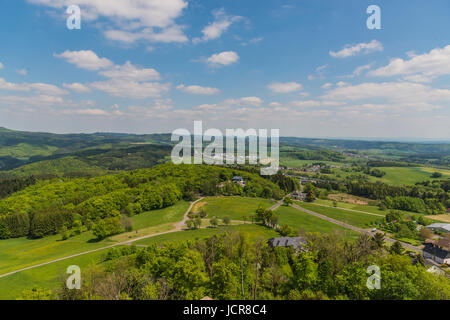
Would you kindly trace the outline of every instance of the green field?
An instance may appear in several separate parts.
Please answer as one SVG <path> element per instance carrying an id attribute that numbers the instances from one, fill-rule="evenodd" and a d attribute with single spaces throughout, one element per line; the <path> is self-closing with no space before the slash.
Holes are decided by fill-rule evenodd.
<path id="1" fill-rule="evenodd" d="M 216 228 L 208 228 L 193 230 L 189 230 L 170 233 L 146 239 L 140 240 L 135 243 L 137 245 L 147 245 L 157 243 L 177 241 L 192 240 L 204 238 L 208 237 L 228 231 L 244 232 L 249 234 L 250 239 L 255 239 L 261 237 L 268 239 L 270 238 L 279 236 L 279 234 L 272 229 L 260 225 L 254 224 L 242 224 L 244 225 L 228 226 L 220 226 Z"/>
<path id="2" fill-rule="evenodd" d="M 134 229 L 141 229 L 163 224 L 174 223 L 183 220 L 183 217 L 190 205 L 190 203 L 185 201 L 181 201 L 172 206 L 162 209 L 146 212 L 133 216 L 132 218 L 134 222 Z"/>
<path id="3" fill-rule="evenodd" d="M 346 229 L 342 227 L 332 223 L 303 212 L 292 207 L 281 206 L 275 210 L 275 213 L 279 215 L 279 224 L 282 225 L 287 224 L 293 228 L 309 232 L 332 233 L 336 231 L 344 234 L 348 237 L 355 238 L 358 236 L 358 233 L 354 231 Z"/>
<path id="4" fill-rule="evenodd" d="M 311 165 L 315 163 L 323 163 L 329 165 L 343 166 L 344 164 L 342 163 L 330 161 L 314 160 L 301 160 L 293 158 L 285 157 L 281 156 L 280 161 L 280 165 L 289 167 L 294 168 L 298 168 L 302 167 L 306 165 Z"/>
<path id="5" fill-rule="evenodd" d="M 387 183 L 393 185 L 398 185 L 407 184 L 411 185 L 421 181 L 431 180 L 431 176 L 433 172 L 441 172 L 443 175 L 443 177 L 450 177 L 450 171 L 446 170 L 424 167 L 381 167 L 380 170 L 386 172 L 386 175 L 381 178 L 377 178 L 373 177 L 369 178 L 373 181 L 379 181 Z"/>
<path id="6" fill-rule="evenodd" d="M 14 300 L 21 297 L 23 290 L 35 288 L 42 288 L 54 290 L 59 288 L 61 280 L 69 266 L 76 265 L 81 268 L 81 275 L 83 275 L 83 268 L 88 267 L 89 265 L 101 262 L 101 258 L 105 253 L 107 251 L 100 251 L 73 258 L 32 269 L 20 272 L 0 279 L 0 300 Z"/>
<path id="7" fill-rule="evenodd" d="M 0 274 L 2 274 L 29 266 L 59 258 L 109 245 L 115 242 L 108 239 L 96 242 L 94 235 L 90 232 L 85 232 L 61 242 L 61 235 L 55 235 L 39 239 L 30 240 L 24 237 L 14 239 L 0 240 Z M 184 214 L 189 206 L 189 202 L 181 201 L 173 206 L 163 209 L 148 212 L 133 216 L 134 225 L 134 229 L 139 230 L 160 225 L 165 225 L 182 220 Z M 160 231 L 158 230 L 148 230 L 151 233 Z M 138 234 L 139 237 L 144 234 Z M 118 237 L 114 235 L 112 238 Z"/>
<path id="8" fill-rule="evenodd" d="M 209 218 L 216 216 L 220 218 L 228 216 L 233 220 L 243 220 L 244 215 L 250 216 L 250 214 L 254 214 L 259 205 L 261 205 L 265 208 L 269 208 L 277 202 L 268 199 L 244 197 L 209 197 L 197 203 L 193 209 L 193 212 L 197 212 L 200 208 L 205 210 Z"/>
<path id="9" fill-rule="evenodd" d="M 296 204 L 304 208 L 326 216 L 334 219 L 340 221 L 344 222 L 357 227 L 364 228 L 369 228 L 375 222 L 382 222 L 384 217 L 380 217 L 368 214 L 361 213 L 337 208 L 333 208 L 316 205 L 302 202 L 296 202 Z"/>

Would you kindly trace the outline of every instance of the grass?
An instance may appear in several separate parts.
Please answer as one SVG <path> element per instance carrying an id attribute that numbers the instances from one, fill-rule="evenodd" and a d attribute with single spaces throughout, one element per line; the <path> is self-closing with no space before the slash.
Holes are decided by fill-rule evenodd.
<path id="1" fill-rule="evenodd" d="M 189 207 L 191 203 L 185 201 L 181 201 L 172 206 L 162 209 L 146 212 L 133 216 L 132 218 L 134 222 L 134 229 L 141 229 L 169 223 L 174 223 L 182 220 L 185 213 Z"/>
<path id="2" fill-rule="evenodd" d="M 344 164 L 342 163 L 330 161 L 314 160 L 301 160 L 293 158 L 285 157 L 284 158 L 282 154 L 280 160 L 280 165 L 289 167 L 294 168 L 300 168 L 306 165 L 311 165 L 314 163 L 323 163 L 329 165 L 343 166 Z"/>
<path id="3" fill-rule="evenodd" d="M 301 202 L 296 202 L 296 204 L 304 208 L 326 216 L 349 224 L 361 228 L 368 228 L 375 222 L 382 222 L 383 218 L 377 216 L 336 208 L 320 206 L 312 204 Z"/>
<path id="4" fill-rule="evenodd" d="M 97 242 L 92 232 L 85 232 L 61 242 L 61 235 L 55 235 L 33 240 L 28 239 L 24 237 L 14 239 L 0 240 L 0 274 L 7 273 L 19 269 L 78 253 L 102 247 L 117 242 L 126 241 L 137 237 L 169 230 L 173 228 L 172 223 L 182 220 L 184 214 L 189 206 L 189 202 L 181 201 L 173 206 L 163 209 L 143 213 L 132 217 L 135 231 L 121 234 Z"/>
<path id="5" fill-rule="evenodd" d="M 32 269 L 20 272 L 0 279 L 0 300 L 14 300 L 21 297 L 22 293 L 25 289 L 40 288 L 50 289 L 54 292 L 60 285 L 62 276 L 65 274 L 68 266 L 75 265 L 79 266 L 81 269 L 81 276 L 83 276 L 83 269 L 93 264 L 101 262 L 101 258 L 105 251 L 100 251 L 73 258 Z"/>
<path id="6" fill-rule="evenodd" d="M 354 204 L 345 202 L 341 202 L 337 201 L 337 208 L 348 209 L 362 211 L 375 214 L 384 215 L 388 214 L 390 210 L 380 210 L 378 206 L 365 205 L 359 204 Z M 317 199 L 314 203 L 326 205 L 331 206 L 333 206 L 333 200 Z"/>
<path id="7" fill-rule="evenodd" d="M 244 197 L 209 197 L 197 203 L 192 210 L 194 212 L 198 212 L 200 208 L 204 209 L 207 214 L 207 218 L 212 218 L 214 215 L 220 218 L 228 216 L 233 220 L 243 220 L 243 216 L 247 215 L 250 220 L 250 214 L 254 214 L 259 205 L 261 205 L 265 208 L 269 208 L 277 203 L 268 199 Z"/>
<path id="8" fill-rule="evenodd" d="M 275 210 L 275 213 L 279 215 L 279 224 L 282 225 L 287 224 L 296 229 L 308 232 L 330 233 L 337 232 L 343 233 L 346 237 L 353 238 L 358 238 L 358 233 L 354 231 L 347 229 L 332 223 L 311 215 L 303 212 L 292 207 L 281 206 Z"/>
<path id="9" fill-rule="evenodd" d="M 135 244 L 138 245 L 147 245 L 156 243 L 160 243 L 178 241 L 192 240 L 205 238 L 228 231 L 244 232 L 249 234 L 250 239 L 255 239 L 259 237 L 263 237 L 267 239 L 279 236 L 277 232 L 272 229 L 260 225 L 254 224 L 242 224 L 244 225 L 228 226 L 220 226 L 216 228 L 208 228 L 175 232 L 137 241 Z"/>

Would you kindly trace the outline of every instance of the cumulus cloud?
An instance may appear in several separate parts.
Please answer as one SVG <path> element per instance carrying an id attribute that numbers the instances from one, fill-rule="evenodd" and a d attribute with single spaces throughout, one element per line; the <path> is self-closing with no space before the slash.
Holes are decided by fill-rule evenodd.
<path id="1" fill-rule="evenodd" d="M 224 8 L 213 11 L 214 21 L 204 28 L 202 31 L 203 36 L 200 38 L 194 38 L 193 41 L 195 43 L 212 40 L 220 38 L 223 33 L 234 23 L 242 19 L 242 17 L 238 16 L 226 15 Z"/>
<path id="2" fill-rule="evenodd" d="M 203 95 L 214 95 L 219 93 L 220 91 L 219 89 L 210 87 L 203 87 L 198 85 L 194 85 L 186 86 L 182 84 L 175 87 L 179 90 L 190 94 Z"/>
<path id="3" fill-rule="evenodd" d="M 80 6 L 82 10 L 84 19 L 93 21 L 106 19 L 109 22 L 102 26 L 112 26 L 104 33 L 108 38 L 120 41 L 128 41 L 128 38 L 122 37 L 119 31 L 123 31 L 127 32 L 131 35 L 136 35 L 135 40 L 140 39 L 144 39 L 159 42 L 179 42 L 181 38 L 180 33 L 181 27 L 176 23 L 176 19 L 180 17 L 183 11 L 188 5 L 188 0 L 135 0 L 131 1 L 127 0 L 117 0 L 113 1 L 97 0 L 77 0 L 76 4 Z M 72 0 L 28 0 L 28 2 L 35 4 L 42 5 L 56 9 L 61 9 L 73 4 Z M 183 34 L 183 41 L 187 40 Z"/>
<path id="4" fill-rule="evenodd" d="M 67 50 L 60 54 L 54 54 L 54 56 L 60 58 L 65 59 L 69 63 L 73 64 L 79 68 L 89 70 L 98 70 L 107 68 L 112 66 L 113 62 L 106 58 L 99 58 L 97 54 L 91 50 L 71 51 Z"/>
<path id="5" fill-rule="evenodd" d="M 8 82 L 2 78 L 0 78 L 0 90 L 15 91 L 23 91 L 21 92 L 35 91 L 36 93 L 50 95 L 63 95 L 68 92 L 56 86 L 51 84 L 39 83 L 14 83 Z"/>
<path id="6" fill-rule="evenodd" d="M 335 100 L 341 100 L 350 101 L 366 99 L 387 99 L 388 101 L 399 102 L 412 102 L 416 103 L 434 101 L 450 101 L 450 90 L 444 89 L 436 89 L 422 84 L 406 82 L 385 82 L 383 83 L 364 83 L 356 85 L 347 85 L 333 89 L 323 96 L 324 99 Z"/>
<path id="7" fill-rule="evenodd" d="M 415 55 L 409 54 L 410 60 L 405 60 L 398 58 L 391 60 L 388 65 L 369 72 L 370 76 L 380 77 L 403 76 L 409 81 L 420 82 L 432 82 L 436 77 L 450 74 L 450 44 L 443 48 L 436 48 L 427 53 L 421 55 L 413 54 Z"/>
<path id="8" fill-rule="evenodd" d="M 74 91 L 78 93 L 83 93 L 90 92 L 91 90 L 89 87 L 83 84 L 79 83 L 73 83 L 71 84 L 63 83 L 63 87 L 64 87 L 70 90 Z"/>
<path id="9" fill-rule="evenodd" d="M 361 43 L 354 45 L 345 45 L 343 49 L 337 52 L 329 51 L 330 56 L 337 58 L 345 58 L 357 55 L 358 54 L 367 54 L 378 51 L 383 51 L 383 46 L 380 42 L 376 40 L 372 40 L 371 42 L 367 43 Z"/>
<path id="10" fill-rule="evenodd" d="M 218 67 L 225 66 L 235 63 L 239 60 L 239 56 L 236 52 L 232 51 L 227 51 L 212 55 L 206 60 L 210 65 Z"/>
<path id="11" fill-rule="evenodd" d="M 294 82 L 284 82 L 286 83 L 279 82 L 276 82 L 272 83 L 267 86 L 272 92 L 277 93 L 289 93 L 301 90 L 302 89 L 302 85 L 298 83 Z"/>
<path id="12" fill-rule="evenodd" d="M 164 93 L 170 91 L 170 84 L 164 84 L 153 82 L 139 82 L 122 80 L 112 79 L 110 80 L 91 83 L 90 86 L 95 89 L 105 92 L 112 96 L 117 97 L 132 98 L 137 99 L 154 98 L 158 98 Z"/>
<path id="13" fill-rule="evenodd" d="M 160 73 L 154 69 L 150 68 L 139 68 L 133 65 L 128 61 L 122 66 L 115 65 L 111 68 L 107 70 L 99 72 L 100 75 L 110 78 L 120 79 L 124 80 L 137 81 L 160 80 Z"/>

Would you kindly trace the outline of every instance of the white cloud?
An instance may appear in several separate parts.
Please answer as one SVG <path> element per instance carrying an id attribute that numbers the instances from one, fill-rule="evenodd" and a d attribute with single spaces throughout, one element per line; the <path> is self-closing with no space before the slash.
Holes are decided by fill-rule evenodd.
<path id="1" fill-rule="evenodd" d="M 368 64 L 366 65 L 360 66 L 356 68 L 350 77 L 353 77 L 360 76 L 365 70 L 369 70 L 372 66 L 372 64 Z"/>
<path id="2" fill-rule="evenodd" d="M 64 83 L 63 86 L 64 87 L 70 90 L 77 92 L 78 93 L 82 93 L 89 92 L 92 90 L 87 86 L 85 85 L 80 83 L 76 83 L 68 84 Z"/>
<path id="3" fill-rule="evenodd" d="M 133 43 L 139 40 L 145 40 L 151 42 L 172 43 L 170 42 L 181 43 L 188 42 L 188 38 L 184 35 L 182 26 L 175 25 L 156 32 L 152 29 L 144 29 L 140 31 L 109 30 L 105 31 L 105 35 L 109 40 L 119 41 L 127 43 Z"/>
<path id="4" fill-rule="evenodd" d="M 406 82 L 386 82 L 382 83 L 364 83 L 357 85 L 346 85 L 332 90 L 323 96 L 324 99 L 335 100 L 345 100 L 350 101 L 368 99 L 387 99 L 388 101 L 401 102 L 413 102 L 417 103 L 421 102 L 438 101 L 450 101 L 450 90 L 444 89 L 437 89 L 421 84 Z"/>
<path id="5" fill-rule="evenodd" d="M 127 0 L 77 0 L 76 4 L 80 6 L 83 14 L 83 18 L 89 20 L 108 20 L 101 27 L 112 26 L 104 33 L 108 38 L 121 41 L 127 41 L 127 38 L 119 36 L 120 34 L 111 31 L 125 31 L 137 35 L 137 39 L 144 39 L 159 42 L 180 42 L 180 29 L 175 20 L 182 15 L 183 10 L 188 6 L 188 0 L 135 0 L 131 1 Z M 31 3 L 43 5 L 60 10 L 72 4 L 73 0 L 27 0 Z"/>
<path id="6" fill-rule="evenodd" d="M 89 70 L 98 70 L 107 68 L 113 65 L 112 61 L 106 58 L 99 58 L 97 54 L 91 50 L 71 51 L 67 50 L 60 54 L 54 54 L 55 57 L 62 58 L 66 60 L 69 63 L 73 64 L 79 68 Z"/>
<path id="7" fill-rule="evenodd" d="M 238 99 L 228 99 L 219 104 L 221 106 L 227 107 L 231 106 L 235 106 L 242 107 L 249 106 L 258 107 L 262 105 L 263 101 L 263 100 L 258 97 L 252 96 L 248 96 L 250 97 L 245 97 Z"/>
<path id="8" fill-rule="evenodd" d="M 184 86 L 186 85 L 182 84 L 176 87 L 176 88 L 181 91 L 191 94 L 202 95 L 214 95 L 219 93 L 220 91 L 219 89 L 210 87 L 204 87 L 196 85 Z"/>
<path id="9" fill-rule="evenodd" d="M 308 100 L 304 101 L 293 101 L 289 104 L 295 107 L 324 107 L 337 106 L 341 106 L 345 104 L 344 102 L 338 101 L 325 101 L 311 100 Z"/>
<path id="10" fill-rule="evenodd" d="M 112 79 L 111 80 L 100 82 L 95 82 L 90 84 L 91 87 L 101 91 L 103 91 L 114 97 L 120 97 L 136 99 L 155 98 L 160 97 L 164 93 L 170 91 L 170 84 L 165 84 L 150 82 L 143 82 L 143 83 L 132 81 Z"/>
<path id="11" fill-rule="evenodd" d="M 138 68 L 127 61 L 124 65 L 120 66 L 115 65 L 110 69 L 103 71 L 99 72 L 99 74 L 109 78 L 121 79 L 122 80 L 138 81 L 159 80 L 160 78 L 160 73 L 154 69 L 150 68 Z"/>
<path id="12" fill-rule="evenodd" d="M 383 46 L 380 42 L 376 40 L 372 40 L 371 42 L 367 43 L 361 43 L 354 45 L 347 45 L 341 50 L 337 52 L 330 51 L 329 53 L 332 57 L 339 58 L 345 58 L 349 57 L 354 56 L 360 53 L 367 54 L 378 51 L 383 51 Z"/>
<path id="13" fill-rule="evenodd" d="M 399 76 L 403 76 L 408 80 L 418 82 L 432 82 L 437 76 L 450 75 L 450 45 L 443 48 L 436 48 L 427 53 L 421 55 L 409 54 L 410 60 L 404 60 L 400 58 L 391 60 L 387 66 L 374 70 L 369 73 L 370 76 L 384 77 Z"/>
<path id="14" fill-rule="evenodd" d="M 4 67 L 4 66 L 0 61 L 0 69 L 3 69 Z"/>
<path id="15" fill-rule="evenodd" d="M 298 83 L 294 82 L 287 82 L 283 83 L 279 82 L 276 82 L 272 83 L 267 86 L 272 92 L 277 93 L 289 93 L 301 90 L 302 89 L 302 85 Z"/>
<path id="16" fill-rule="evenodd" d="M 328 89 L 332 87 L 334 85 L 331 83 L 326 83 L 321 86 L 323 89 Z"/>
<path id="17" fill-rule="evenodd" d="M 204 28 L 202 31 L 203 36 L 200 38 L 194 38 L 192 42 L 196 43 L 204 41 L 208 41 L 220 38 L 223 33 L 234 23 L 242 19 L 242 17 L 238 16 L 232 16 L 226 14 L 224 9 L 222 8 L 217 10 L 213 11 L 214 21 Z"/>
<path id="18" fill-rule="evenodd" d="M 236 52 L 232 51 L 227 51 L 216 54 L 214 54 L 207 59 L 208 64 L 209 63 L 213 66 L 226 66 L 235 63 L 239 60 L 239 56 Z"/>
<path id="19" fill-rule="evenodd" d="M 68 92 L 54 85 L 41 83 L 20 83 L 22 84 L 12 83 L 8 82 L 2 78 L 0 78 L 0 90 L 14 91 L 18 91 L 27 92 L 33 90 L 37 93 L 48 95 L 63 95 Z"/>
<path id="20" fill-rule="evenodd" d="M 51 96 L 47 95 L 39 95 L 35 96 L 0 96 L 0 104 L 7 106 L 15 106 L 26 107 L 30 106 L 39 107 L 45 107 L 63 104 L 64 100 L 60 97 Z"/>

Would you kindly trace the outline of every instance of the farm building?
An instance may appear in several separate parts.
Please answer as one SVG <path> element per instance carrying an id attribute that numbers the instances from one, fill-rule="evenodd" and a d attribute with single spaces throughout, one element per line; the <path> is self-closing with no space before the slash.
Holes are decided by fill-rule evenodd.
<path id="1" fill-rule="evenodd" d="M 304 238 L 300 237 L 280 237 L 278 238 L 272 238 L 268 240 L 268 245 L 273 248 L 276 247 L 292 247 L 296 251 L 302 251 L 306 250 L 304 248 L 306 244 L 306 240 Z"/>
<path id="2" fill-rule="evenodd" d="M 308 194 L 304 193 L 303 193 L 296 191 L 292 193 L 292 199 L 297 200 L 304 201 L 306 199 L 306 195 Z"/>
<path id="3" fill-rule="evenodd" d="M 442 247 L 440 246 L 439 241 L 435 244 L 431 243 L 426 243 L 424 248 L 423 249 L 423 257 L 426 259 L 430 259 L 440 264 L 446 264 L 450 265 L 450 251 L 448 248 Z"/>
<path id="4" fill-rule="evenodd" d="M 428 224 L 427 228 L 433 231 L 438 231 L 444 233 L 450 233 L 450 224 L 442 223 L 434 223 L 429 225 Z"/>

